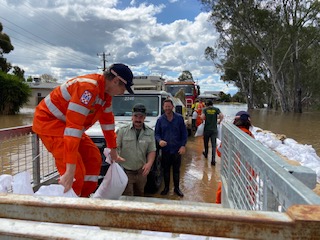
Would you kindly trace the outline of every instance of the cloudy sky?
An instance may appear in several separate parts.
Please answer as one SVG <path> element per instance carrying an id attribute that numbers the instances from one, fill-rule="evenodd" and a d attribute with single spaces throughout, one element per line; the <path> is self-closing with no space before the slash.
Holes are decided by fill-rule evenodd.
<path id="1" fill-rule="evenodd" d="M 205 60 L 204 51 L 207 46 L 213 46 L 217 38 L 214 28 L 208 20 L 208 14 L 198 0 L 74 0 L 0 0 L 0 21 L 3 25 L 3 32 L 8 34 L 15 49 L 5 56 L 13 66 L 17 65 L 25 70 L 25 77 L 49 74 L 63 82 L 72 77 L 94 72 L 100 72 L 103 65 L 102 53 L 106 53 L 107 66 L 116 62 L 121 62 L 130 66 L 133 71 L 134 75 L 160 75 L 167 80 L 176 80 L 183 70 L 190 71 L 203 90 L 220 91 L 233 95 L 237 90 L 233 85 L 224 83 L 220 80 L 220 76 L 211 61 Z"/>

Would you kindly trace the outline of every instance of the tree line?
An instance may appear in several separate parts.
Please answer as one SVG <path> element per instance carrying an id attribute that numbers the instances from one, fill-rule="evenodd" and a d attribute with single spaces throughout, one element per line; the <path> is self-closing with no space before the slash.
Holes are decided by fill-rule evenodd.
<path id="1" fill-rule="evenodd" d="M 270 108 L 280 109 L 284 112 L 302 112 L 303 109 L 310 108 L 320 109 L 320 47 L 320 30 L 319 26 L 320 20 L 320 1 L 308 0 L 301 1 L 296 0 L 201 0 L 202 4 L 210 13 L 210 19 L 219 35 L 216 45 L 206 47 L 205 56 L 222 72 L 222 79 L 227 82 L 234 82 L 246 100 L 249 108 L 261 106 L 266 102 Z"/>
<path id="2" fill-rule="evenodd" d="M 33 79 L 30 75 L 26 80 L 24 76 L 25 71 L 18 66 L 13 66 L 4 56 L 4 54 L 8 54 L 15 49 L 11 42 L 10 37 L 5 33 L 3 31 L 3 27 L 0 22 L 0 87 L 0 115 L 12 115 L 18 113 L 20 109 L 23 105 L 27 103 L 31 94 L 31 90 L 29 86 L 26 82 L 33 82 Z M 43 82 L 57 82 L 57 79 L 48 74 L 42 74 L 39 79 Z"/>
<path id="3" fill-rule="evenodd" d="M 0 114 L 5 114 L 5 115 L 18 113 L 20 109 L 28 100 L 31 94 L 31 90 L 28 85 L 24 81 L 24 71 L 20 67 L 11 65 L 3 55 L 10 53 L 14 48 L 12 44 L 8 35 L 3 32 L 3 27 L 0 22 L 0 87 Z M 12 69 L 12 75 L 7 73 Z"/>

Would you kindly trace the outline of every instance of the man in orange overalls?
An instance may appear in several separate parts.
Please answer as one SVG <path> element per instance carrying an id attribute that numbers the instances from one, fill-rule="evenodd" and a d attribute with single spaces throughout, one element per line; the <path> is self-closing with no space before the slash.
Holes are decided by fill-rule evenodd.
<path id="1" fill-rule="evenodd" d="M 202 98 L 201 98 L 198 100 L 200 101 L 195 104 L 195 109 L 197 113 L 196 123 L 196 127 L 197 127 L 204 121 L 201 119 L 202 111 L 205 107 L 205 105 Z"/>
<path id="2" fill-rule="evenodd" d="M 236 115 L 234 119 L 233 124 L 240 128 L 243 131 L 253 138 L 255 138 L 250 129 L 252 125 L 250 115 L 248 112 L 244 111 L 239 111 Z M 221 204 L 221 203 L 222 183 L 220 181 L 218 184 L 218 188 L 216 192 L 216 202 L 217 204 Z M 220 157 L 221 157 L 221 143 L 220 146 L 216 148 L 217 155 Z M 252 190 L 251 186 L 250 185 L 249 193 L 250 193 L 252 198 L 249 200 L 254 199 L 255 199 L 254 193 Z M 251 169 L 250 174 L 253 176 L 255 176 L 255 174 L 252 168 Z M 239 167 L 238 170 L 236 171 L 239 171 Z"/>
<path id="3" fill-rule="evenodd" d="M 33 131 L 38 134 L 48 151 L 52 153 L 55 159 L 56 166 L 60 174 L 59 184 L 64 186 L 66 192 L 72 188 L 78 196 L 87 197 L 97 188 L 98 178 L 100 172 L 101 162 L 101 157 L 100 152 L 97 147 L 93 142 L 84 132 L 98 120 L 99 120 L 107 145 L 111 150 L 110 154 L 112 160 L 117 161 L 123 160 L 118 154 L 116 148 L 117 147 L 114 120 L 114 116 L 112 112 L 112 96 L 117 95 L 124 94 L 125 90 L 133 94 L 131 87 L 133 84 L 133 75 L 129 67 L 120 63 L 111 65 L 103 74 L 91 74 L 77 77 L 70 80 L 53 90 L 45 99 L 40 102 L 35 111 L 33 123 Z"/>

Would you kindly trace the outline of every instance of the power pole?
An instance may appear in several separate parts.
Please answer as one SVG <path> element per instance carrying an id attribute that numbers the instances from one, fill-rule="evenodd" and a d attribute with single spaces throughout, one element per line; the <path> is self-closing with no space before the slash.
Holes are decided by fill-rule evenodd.
<path id="1" fill-rule="evenodd" d="M 107 59 L 106 61 L 106 56 L 110 56 L 110 53 L 107 54 L 104 52 L 101 54 L 98 53 L 97 56 L 102 56 L 103 66 L 103 71 L 107 70 L 106 69 L 106 65 Z"/>

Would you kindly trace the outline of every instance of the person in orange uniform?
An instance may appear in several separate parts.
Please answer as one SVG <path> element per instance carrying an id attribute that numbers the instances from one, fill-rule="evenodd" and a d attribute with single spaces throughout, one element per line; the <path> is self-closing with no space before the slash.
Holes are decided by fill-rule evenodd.
<path id="1" fill-rule="evenodd" d="M 204 121 L 201 118 L 202 111 L 205 107 L 205 105 L 203 101 L 204 100 L 200 98 L 199 100 L 200 101 L 195 104 L 195 109 L 197 113 L 196 123 L 196 127 L 197 127 Z"/>
<path id="2" fill-rule="evenodd" d="M 254 136 L 250 130 L 250 129 L 252 125 L 250 115 L 248 112 L 244 111 L 239 111 L 236 115 L 234 119 L 233 124 L 237 126 L 239 128 L 244 132 L 248 134 L 250 137 L 254 138 Z M 220 181 L 218 184 L 218 188 L 216 192 L 216 202 L 217 204 L 221 204 L 221 196 L 222 184 Z M 221 143 L 220 146 L 216 148 L 217 155 L 220 157 L 221 157 L 221 153 L 220 148 L 221 150 Z M 252 170 L 251 174 L 254 176 L 255 174 L 252 169 L 251 172 Z"/>
<path id="3" fill-rule="evenodd" d="M 72 188 L 78 196 L 87 197 L 96 190 L 98 183 L 98 176 L 100 172 L 101 162 L 101 156 L 97 147 L 89 137 L 84 132 L 98 120 L 99 120 L 107 145 L 111 150 L 110 154 L 112 161 L 124 161 L 117 153 L 116 135 L 115 133 L 114 116 L 112 112 L 112 96 L 117 95 L 124 94 L 125 90 L 132 94 L 133 76 L 132 72 L 127 65 L 117 63 L 112 65 L 102 74 L 91 74 L 77 77 L 70 80 L 55 89 L 36 107 L 33 122 L 33 131 L 38 134 L 43 143 L 46 147 L 53 155 L 55 159 L 55 163 L 60 175 L 59 184 L 64 185 L 64 192 L 68 191 Z"/>

